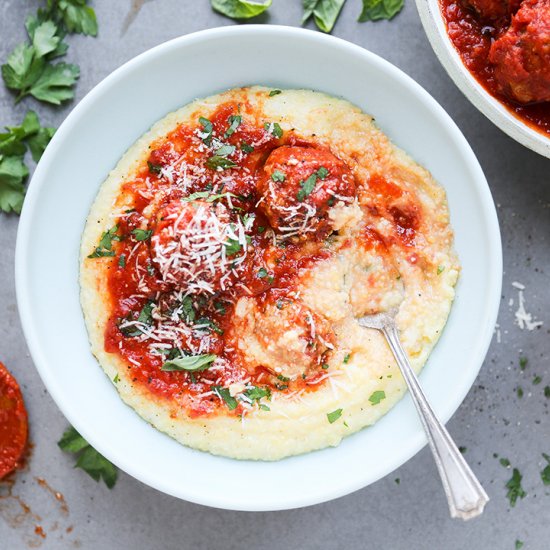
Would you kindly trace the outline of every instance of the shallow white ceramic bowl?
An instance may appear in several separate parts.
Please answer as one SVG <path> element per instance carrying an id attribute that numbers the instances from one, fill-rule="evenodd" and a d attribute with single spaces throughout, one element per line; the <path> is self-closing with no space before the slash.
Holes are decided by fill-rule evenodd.
<path id="1" fill-rule="evenodd" d="M 497 218 L 487 183 L 473 152 L 449 116 L 420 86 L 386 61 L 352 44 L 320 33 L 276 26 L 242 26 L 209 30 L 176 39 L 140 55 L 110 75 L 85 97 L 60 127 L 40 163 L 29 188 L 19 228 L 16 259 L 17 296 L 23 326 L 33 359 L 46 386 L 65 416 L 90 443 L 124 471 L 159 490 L 190 501 L 228 509 L 271 510 L 305 506 L 341 496 L 372 483 L 404 463 L 427 443 L 408 395 L 375 426 L 346 439 L 340 446 L 276 462 L 241 462 L 187 449 L 148 425 L 119 399 L 118 394 L 90 353 L 79 301 L 78 272 L 79 241 L 88 211 L 102 181 L 128 147 L 158 119 L 195 98 L 247 84 L 310 88 L 346 98 L 375 116 L 378 124 L 397 144 L 430 169 L 447 190 L 463 272 L 448 326 L 420 379 L 442 420 L 448 420 L 468 392 L 484 359 L 496 319 L 501 285 L 501 248 Z"/>
<path id="2" fill-rule="evenodd" d="M 532 150 L 550 159 L 550 136 L 534 129 L 517 117 L 499 101 L 486 91 L 465 66 L 447 34 L 446 25 L 442 15 L 438 0 L 416 0 L 416 4 L 424 28 L 432 47 L 443 66 L 457 86 L 473 105 L 498 127 L 515 140 Z"/>

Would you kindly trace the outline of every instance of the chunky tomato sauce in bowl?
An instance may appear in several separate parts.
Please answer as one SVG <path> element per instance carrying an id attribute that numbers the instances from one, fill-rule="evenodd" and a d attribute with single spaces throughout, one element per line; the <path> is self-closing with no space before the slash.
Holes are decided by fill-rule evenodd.
<path id="1" fill-rule="evenodd" d="M 124 153 L 155 122 L 194 99 L 252 84 L 284 89 L 310 89 L 346 99 L 374 117 L 378 126 L 395 144 L 428 169 L 445 190 L 462 271 L 448 323 L 421 376 L 423 386 L 439 416 L 446 422 L 458 407 L 473 384 L 491 340 L 499 304 L 502 268 L 500 237 L 495 209 L 484 175 L 470 147 L 452 120 L 428 93 L 398 69 L 364 49 L 320 33 L 284 27 L 247 25 L 209 30 L 176 39 L 140 55 L 110 75 L 77 106 L 56 133 L 38 167 L 29 188 L 19 228 L 16 258 L 17 297 L 23 326 L 34 362 L 52 397 L 73 426 L 103 455 L 134 477 L 159 490 L 189 501 L 222 508 L 245 510 L 278 510 L 310 505 L 342 496 L 376 481 L 404 463 L 427 443 L 410 398 L 405 397 L 374 425 L 346 438 L 339 446 L 271 462 L 230 459 L 187 448 L 149 425 L 124 404 L 92 355 L 79 298 L 78 260 L 82 230 L 99 187 Z M 283 280 L 302 260 L 289 251 L 288 258 L 272 276 Z M 405 217 L 396 213 L 404 242 L 411 239 L 411 228 Z M 126 279 L 112 275 L 112 286 L 128 284 Z M 390 196 L 393 190 L 380 180 L 379 191 Z M 219 64 L 219 51 L 235 63 Z M 115 331 L 105 344 L 116 346 L 118 336 Z M 170 391 L 170 387 L 159 378 L 159 391 Z M 56 242 L 55 251 L 51 246 L 53 234 Z M 164 228 L 159 221 L 159 239 Z"/>
<path id="2" fill-rule="evenodd" d="M 547 48 L 543 43 L 548 40 L 548 6 L 545 0 L 538 4 L 533 0 L 527 0 L 525 5 L 519 1 L 493 3 L 489 0 L 417 0 L 417 5 L 423 25 L 433 49 L 446 70 L 459 88 L 479 110 L 508 135 L 523 145 L 542 155 L 550 158 L 550 73 Z M 521 86 L 530 88 L 526 93 L 515 92 L 507 83 L 508 79 L 514 86 L 516 78 L 521 78 Z M 534 43 L 524 43 L 525 28 L 530 28 Z M 535 20 L 540 29 L 530 22 L 531 14 L 542 12 Z M 541 56 L 538 50 L 539 42 L 542 50 L 546 47 L 546 54 Z"/>

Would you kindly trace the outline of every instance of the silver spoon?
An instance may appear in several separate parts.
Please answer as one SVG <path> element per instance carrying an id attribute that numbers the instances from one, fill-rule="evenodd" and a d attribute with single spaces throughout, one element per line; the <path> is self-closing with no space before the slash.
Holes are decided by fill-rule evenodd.
<path id="1" fill-rule="evenodd" d="M 429 444 L 439 472 L 447 498 L 451 517 L 466 520 L 473 518 L 481 514 L 489 498 L 478 480 L 466 462 L 446 429 L 436 416 L 428 401 L 412 368 L 400 341 L 395 319 L 398 309 L 394 308 L 387 312 L 370 315 L 357 319 L 361 326 L 379 330 L 384 334 L 405 380 L 427 436 Z"/>

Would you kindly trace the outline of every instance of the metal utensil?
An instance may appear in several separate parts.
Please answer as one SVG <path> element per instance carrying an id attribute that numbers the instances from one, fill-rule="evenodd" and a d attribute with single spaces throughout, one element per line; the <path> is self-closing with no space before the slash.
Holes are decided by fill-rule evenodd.
<path id="1" fill-rule="evenodd" d="M 478 480 L 468 465 L 446 429 L 436 416 L 428 401 L 412 368 L 400 341 L 395 319 L 399 309 L 395 308 L 386 312 L 366 316 L 358 319 L 360 325 L 367 328 L 377 329 L 384 334 L 405 380 L 427 436 L 429 444 L 439 472 L 448 501 L 451 517 L 466 520 L 477 516 L 481 514 L 489 498 Z"/>

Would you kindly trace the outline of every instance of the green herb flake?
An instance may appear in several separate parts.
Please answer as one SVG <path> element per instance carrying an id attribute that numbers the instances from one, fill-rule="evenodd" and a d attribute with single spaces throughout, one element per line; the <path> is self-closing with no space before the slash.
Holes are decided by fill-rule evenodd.
<path id="1" fill-rule="evenodd" d="M 215 151 L 215 154 L 207 159 L 206 164 L 207 167 L 213 170 L 222 170 L 230 168 L 237 166 L 236 163 L 227 158 L 229 155 L 233 154 L 235 150 L 235 146 L 229 145 L 223 145 Z"/>
<path id="2" fill-rule="evenodd" d="M 261 403 L 259 405 L 260 410 L 269 412 L 271 410 L 270 407 L 265 404 Z"/>
<path id="3" fill-rule="evenodd" d="M 160 175 L 163 167 L 161 164 L 156 164 L 149 161 L 147 161 L 148 168 L 150 173 L 157 175 Z"/>
<path id="4" fill-rule="evenodd" d="M 378 405 L 382 400 L 386 398 L 386 396 L 385 391 L 381 390 L 376 390 L 378 391 L 373 392 L 369 398 L 369 402 L 373 405 Z"/>
<path id="5" fill-rule="evenodd" d="M 120 268 L 125 268 L 126 266 L 126 256 L 125 254 L 121 254 L 118 261 L 118 264 Z"/>
<path id="6" fill-rule="evenodd" d="M 512 476 L 510 480 L 506 483 L 506 487 L 508 490 L 506 495 L 509 501 L 511 507 L 515 507 L 518 498 L 522 499 L 526 496 L 526 492 L 524 490 L 521 484 L 522 476 L 517 468 L 514 468 Z"/>
<path id="7" fill-rule="evenodd" d="M 275 182 L 284 182 L 286 178 L 286 174 L 279 170 L 275 170 L 271 175 L 271 179 Z"/>
<path id="8" fill-rule="evenodd" d="M 324 362 L 321 366 L 321 368 L 325 370 L 329 368 L 329 364 L 325 363 Z"/>
<path id="9" fill-rule="evenodd" d="M 363 0 L 363 9 L 357 21 L 361 22 L 383 20 L 389 20 L 396 16 L 402 9 L 404 4 L 404 0 Z"/>
<path id="10" fill-rule="evenodd" d="M 523 356 L 524 357 L 520 357 L 519 362 L 520 369 L 523 371 L 526 367 L 528 363 L 528 358 Z"/>
<path id="11" fill-rule="evenodd" d="M 350 355 L 349 353 L 345 355 L 343 359 L 343 363 L 346 364 L 349 362 L 351 355 L 351 353 Z"/>
<path id="12" fill-rule="evenodd" d="M 113 381 L 115 384 L 119 382 L 120 380 L 119 374 L 117 373 L 113 379 Z"/>
<path id="13" fill-rule="evenodd" d="M 268 94 L 270 98 L 271 97 L 278 95 L 282 93 L 282 90 L 276 89 L 272 90 Z"/>
<path id="14" fill-rule="evenodd" d="M 115 485 L 118 473 L 115 466 L 92 447 L 88 443 L 73 427 L 69 427 L 63 434 L 62 438 L 58 441 L 58 445 L 61 450 L 71 453 L 78 454 L 78 456 L 75 467 L 82 469 L 96 481 L 103 480 L 110 490 Z"/>
<path id="15" fill-rule="evenodd" d="M 162 371 L 176 371 L 199 372 L 205 371 L 210 367 L 217 357 L 215 354 L 205 354 L 201 355 L 187 356 L 186 355 L 166 361 L 161 368 Z"/>
<path id="16" fill-rule="evenodd" d="M 524 544 L 524 542 L 518 539 L 516 539 L 515 544 L 515 550 L 521 550 L 523 548 Z"/>
<path id="17" fill-rule="evenodd" d="M 440 275 L 445 269 L 445 267 L 441 265 L 440 264 L 437 268 L 437 275 Z"/>
<path id="18" fill-rule="evenodd" d="M 499 462 L 502 466 L 507 468 L 508 467 L 510 466 L 510 461 L 506 458 L 500 458 Z"/>
<path id="19" fill-rule="evenodd" d="M 465 454 L 467 451 L 467 447 L 463 446 L 461 446 L 459 447 L 459 451 L 461 454 Z"/>
<path id="20" fill-rule="evenodd" d="M 540 472 L 541 480 L 542 480 L 544 485 L 546 486 L 550 485 L 550 456 L 545 453 L 542 453 L 543 458 L 546 460 L 547 464 L 544 469 Z"/>
<path id="21" fill-rule="evenodd" d="M 272 0 L 268 0 L 265 2 L 260 2 L 257 0 L 211 0 L 212 9 L 232 19 L 247 19 L 255 17 L 266 11 L 272 5 Z"/>
<path id="22" fill-rule="evenodd" d="M 202 131 L 200 135 L 202 141 L 205 145 L 210 146 L 212 141 L 213 133 L 213 126 L 210 120 L 200 116 L 199 121 L 202 127 Z"/>
<path id="23" fill-rule="evenodd" d="M 542 379 L 540 376 L 536 375 L 533 379 L 532 383 L 534 384 L 532 385 L 537 385 L 541 383 Z"/>
<path id="24" fill-rule="evenodd" d="M 269 132 L 274 136 L 279 139 L 283 137 L 283 131 L 281 127 L 278 123 L 272 123 L 266 122 L 264 125 L 264 129 Z"/>
<path id="25" fill-rule="evenodd" d="M 211 386 L 211 390 L 219 397 L 224 401 L 229 410 L 234 410 L 239 405 L 236 399 L 230 395 L 230 392 L 228 388 L 224 388 L 218 385 L 213 385 L 215 386 Z"/>
<path id="26" fill-rule="evenodd" d="M 546 398 L 550 398 L 550 386 L 545 386 L 544 391 L 544 395 Z"/>
<path id="27" fill-rule="evenodd" d="M 131 232 L 135 239 L 140 242 L 148 240 L 151 236 L 152 236 L 153 232 L 152 230 L 146 230 L 138 228 L 136 229 L 135 229 Z"/>
<path id="28" fill-rule="evenodd" d="M 327 413 L 327 418 L 329 423 L 331 424 L 338 420 L 341 416 L 344 409 L 340 408 L 330 413 Z"/>
<path id="29" fill-rule="evenodd" d="M 264 268 L 263 267 L 259 269 L 257 274 L 258 278 L 264 278 L 268 276 L 268 271 Z"/>
<path id="30" fill-rule="evenodd" d="M 155 304 L 152 300 L 148 300 L 141 310 L 136 321 L 145 325 L 150 326 L 153 324 L 153 320 L 152 313 Z M 124 336 L 129 337 L 135 337 L 139 336 L 144 333 L 138 325 L 120 326 L 119 324 L 119 329 Z M 133 319 L 131 315 L 127 317 L 122 321 L 132 321 Z"/>
<path id="31" fill-rule="evenodd" d="M 240 125 L 243 118 L 239 115 L 232 115 L 228 118 L 228 122 L 229 126 L 224 134 L 224 138 L 228 138 L 233 135 Z"/>
<path id="32" fill-rule="evenodd" d="M 296 197 L 298 201 L 303 202 L 311 193 L 314 189 L 318 178 L 325 179 L 328 174 L 328 170 L 324 167 L 320 167 L 319 169 L 312 174 L 304 181 L 300 181 L 300 189 L 298 192 Z"/>
<path id="33" fill-rule="evenodd" d="M 115 252 L 112 248 L 113 241 L 120 241 L 121 237 L 117 235 L 118 225 L 113 226 L 113 227 L 102 234 L 98 245 L 92 254 L 89 255 L 88 258 L 109 257 L 115 256 Z"/>
<path id="34" fill-rule="evenodd" d="M 242 141 L 240 147 L 243 152 L 248 154 L 254 152 L 254 147 L 246 142 L 247 141 Z"/>
<path id="35" fill-rule="evenodd" d="M 519 387 L 516 389 L 517 397 L 521 399 L 523 397 L 524 393 L 523 388 L 521 387 Z"/>

